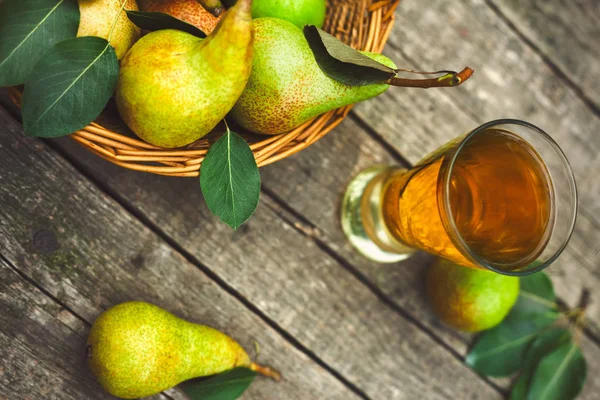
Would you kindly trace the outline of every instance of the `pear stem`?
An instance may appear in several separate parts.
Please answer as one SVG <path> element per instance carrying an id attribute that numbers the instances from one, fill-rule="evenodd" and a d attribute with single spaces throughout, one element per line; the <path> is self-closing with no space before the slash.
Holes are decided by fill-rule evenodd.
<path id="1" fill-rule="evenodd" d="M 255 363 L 251 363 L 249 367 L 252 371 L 256 372 L 261 375 L 268 377 L 274 380 L 279 382 L 281 380 L 281 376 L 280 372 L 272 368 L 264 366 L 259 365 Z"/>
<path id="2" fill-rule="evenodd" d="M 205 9 L 215 16 L 217 17 L 221 15 L 225 10 L 225 8 L 221 2 L 220 0 L 197 0 L 203 7 Z"/>
<path id="3" fill-rule="evenodd" d="M 395 77 L 388 80 L 387 83 L 393 86 L 404 87 L 428 88 L 437 87 L 454 87 L 458 86 L 470 78 L 473 74 L 474 70 L 466 66 L 462 71 L 458 72 L 450 71 L 424 72 L 400 69 L 396 70 L 398 72 L 402 71 L 423 74 L 445 74 L 437 78 L 425 79 L 411 79 Z"/>

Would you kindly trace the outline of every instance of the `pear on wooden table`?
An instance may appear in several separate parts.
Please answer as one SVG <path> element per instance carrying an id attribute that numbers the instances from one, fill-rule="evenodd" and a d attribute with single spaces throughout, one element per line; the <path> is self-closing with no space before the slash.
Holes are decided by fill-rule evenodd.
<path id="1" fill-rule="evenodd" d="M 253 49 L 253 34 L 251 14 L 251 0 L 240 0 L 224 16 L 212 34 L 204 40 L 184 32 L 173 30 L 164 30 L 153 32 L 145 36 L 131 49 L 122 62 L 116 97 L 117 107 L 125 123 L 143 140 L 160 147 L 173 148 L 184 146 L 197 140 L 211 131 L 231 109 L 243 91 L 251 72 Z"/>
<path id="2" fill-rule="evenodd" d="M 80 22 L 79 29 L 77 33 L 77 37 L 92 36 L 98 36 L 107 40 L 114 24 L 114 29 L 110 41 L 115 50 L 118 59 L 122 59 L 127 52 L 140 37 L 140 29 L 131 22 L 123 10 L 123 0 L 78 0 L 80 11 Z M 138 6 L 135 0 L 125 0 L 125 10 L 129 10 L 138 11 Z M 117 18 L 116 25 L 114 23 Z"/>
<path id="3" fill-rule="evenodd" d="M 242 127 L 255 133 L 268 134 L 277 134 L 289 131 L 311 119 L 330 110 L 369 99 L 383 93 L 390 87 L 386 84 L 374 84 L 363 86 L 350 86 L 337 81 L 326 75 L 319 66 L 302 30 L 288 21 L 267 17 L 255 19 L 254 23 L 255 37 L 255 52 L 251 76 L 245 89 L 232 111 L 231 115 Z M 394 62 L 379 53 L 361 52 L 367 56 L 391 68 L 396 68 Z"/>
<path id="4" fill-rule="evenodd" d="M 192 323 L 182 319 L 157 306 L 143 302 L 127 302 L 115 306 L 101 314 L 94 323 L 90 331 L 87 342 L 88 363 L 92 372 L 106 391 L 117 397 L 129 399 L 151 396 L 159 393 L 189 379 L 213 375 L 239 367 L 246 367 L 278 379 L 280 375 L 272 370 L 252 363 L 246 351 L 234 340 L 225 334 L 207 326 Z"/>

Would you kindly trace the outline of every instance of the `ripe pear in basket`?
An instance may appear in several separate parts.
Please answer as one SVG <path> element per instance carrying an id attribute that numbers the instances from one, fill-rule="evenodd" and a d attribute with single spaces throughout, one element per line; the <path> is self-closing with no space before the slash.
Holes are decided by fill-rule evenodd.
<path id="1" fill-rule="evenodd" d="M 225 117 L 241 94 L 249 78 L 252 63 L 253 45 L 253 33 L 251 15 L 251 0 L 240 0 L 225 15 L 212 34 L 203 40 L 185 32 L 173 30 L 164 30 L 151 33 L 139 40 L 123 59 L 116 94 L 117 107 L 124 121 L 139 137 L 154 145 L 167 148 L 180 147 L 194 142 L 208 133 Z"/>
<path id="2" fill-rule="evenodd" d="M 77 37 L 96 36 L 108 39 L 110 35 L 110 43 L 114 48 L 118 59 L 122 59 L 127 52 L 140 37 L 140 29 L 133 24 L 121 10 L 123 1 L 121 0 L 78 0 L 80 12 L 80 22 Z M 138 10 L 138 6 L 135 0 L 127 0 L 124 7 L 128 10 Z M 113 31 L 112 27 L 114 22 L 115 16 L 117 16 L 116 24 Z"/>
<path id="3" fill-rule="evenodd" d="M 343 106 L 360 102 L 376 96 L 384 92 L 389 88 L 389 84 L 374 84 L 362 86 L 350 86 L 330 78 L 320 68 L 302 30 L 286 20 L 265 17 L 254 20 L 255 38 L 255 52 L 252 72 L 247 86 L 232 111 L 232 116 L 242 127 L 255 133 L 268 134 L 277 134 L 290 131 L 316 116 Z M 363 52 L 363 54 L 395 70 L 396 66 L 389 58 L 377 53 Z"/>
<path id="4" fill-rule="evenodd" d="M 244 128 L 255 133 L 275 135 L 290 131 L 317 116 L 344 106 L 354 104 L 382 94 L 391 86 L 411 87 L 456 86 L 473 74 L 471 68 L 466 68 L 461 72 L 439 71 L 445 75 L 439 78 L 422 80 L 405 79 L 393 77 L 399 71 L 392 60 L 380 54 L 371 52 L 356 52 L 326 33 L 317 29 L 313 26 L 305 26 L 304 31 L 288 21 L 272 18 L 259 18 L 254 21 L 255 39 L 255 52 L 251 76 L 245 89 L 232 111 L 232 117 Z M 355 62 L 371 64 L 370 68 L 388 68 L 389 79 L 372 83 L 361 79 L 359 70 L 347 66 Z M 327 68 L 326 63 L 319 63 L 315 57 L 331 58 L 339 67 Z M 356 76 L 348 79 L 335 79 L 331 76 L 332 72 L 339 77 L 350 71 Z M 331 55 L 334 48 L 336 56 Z M 340 69 L 347 70 L 340 74 Z"/>
<path id="5" fill-rule="evenodd" d="M 212 33 L 220 19 L 209 12 L 196 0 L 137 0 L 140 11 L 147 12 L 158 12 L 167 14 L 195 26 L 207 34 Z"/>

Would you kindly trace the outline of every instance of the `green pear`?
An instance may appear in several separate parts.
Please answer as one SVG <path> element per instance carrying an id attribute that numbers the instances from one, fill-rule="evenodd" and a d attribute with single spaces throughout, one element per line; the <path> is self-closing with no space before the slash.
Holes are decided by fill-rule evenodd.
<path id="1" fill-rule="evenodd" d="M 212 375 L 238 367 L 247 367 L 255 369 L 244 349 L 230 337 L 212 328 L 186 321 L 154 305 L 143 302 L 126 302 L 113 307 L 101 314 L 93 324 L 87 341 L 88 361 L 91 370 L 105 390 L 117 397 L 130 399 L 154 395 L 192 378 Z"/>
<path id="2" fill-rule="evenodd" d="M 114 24 L 114 28 L 110 40 L 110 44 L 114 47 L 118 59 L 121 59 L 140 37 L 140 29 L 129 20 L 126 14 L 122 9 L 124 0 L 78 0 L 80 11 L 80 23 L 77 35 L 78 37 L 87 36 L 96 36 L 108 39 Z M 135 0 L 125 0 L 125 10 L 139 10 Z"/>
<path id="3" fill-rule="evenodd" d="M 520 282 L 518 277 L 504 275 L 490 271 L 465 267 L 443 259 L 438 259 L 436 263 L 432 265 L 427 275 L 426 289 L 430 304 L 439 318 L 447 324 L 457 329 L 470 332 L 476 332 L 489 329 L 499 324 L 505 318 L 516 302 L 519 294 Z"/>
<path id="4" fill-rule="evenodd" d="M 192 143 L 208 133 L 220 122 L 231 109 L 243 91 L 251 72 L 253 48 L 253 32 L 251 14 L 251 0 L 240 0 L 224 16 L 211 35 L 204 40 L 177 30 L 162 30 L 148 34 L 135 44 L 122 61 L 119 81 L 116 92 L 116 104 L 125 123 L 142 139 L 157 146 L 168 148 L 180 147 Z"/>
<path id="5" fill-rule="evenodd" d="M 325 22 L 326 12 L 326 0 L 254 0 L 252 8 L 252 14 L 254 18 L 270 17 L 283 19 L 293 23 L 301 29 L 306 25 L 314 25 L 321 28 Z"/>
<path id="6" fill-rule="evenodd" d="M 259 18 L 254 21 L 255 39 L 255 49 L 252 73 L 245 89 L 232 111 L 231 115 L 241 126 L 255 133 L 268 134 L 278 134 L 292 130 L 312 118 L 331 110 L 371 98 L 386 91 L 390 85 L 380 84 L 352 87 L 339 82 L 327 76 L 320 68 L 316 61 L 302 30 L 288 21 L 272 18 Z M 385 56 L 374 53 L 362 52 L 367 56 L 392 68 L 396 68 L 395 64 Z"/>

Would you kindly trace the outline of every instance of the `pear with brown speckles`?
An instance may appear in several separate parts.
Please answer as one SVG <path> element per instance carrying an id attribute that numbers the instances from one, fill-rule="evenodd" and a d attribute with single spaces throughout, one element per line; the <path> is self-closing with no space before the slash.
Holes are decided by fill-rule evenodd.
<path id="1" fill-rule="evenodd" d="M 77 37 L 96 36 L 108 39 L 110 36 L 110 43 L 114 47 L 118 60 L 122 59 L 127 52 L 140 37 L 141 30 L 129 20 L 126 13 L 121 9 L 123 5 L 123 0 L 78 0 L 80 12 L 80 22 Z M 138 11 L 138 6 L 135 0 L 126 0 L 124 7 L 127 10 Z"/>
<path id="2" fill-rule="evenodd" d="M 229 112 L 243 91 L 251 72 L 253 48 L 253 25 L 251 15 L 252 0 L 238 0 L 235 6 L 230 8 L 207 38 L 202 39 L 178 30 L 159 30 L 146 35 L 135 44 L 123 59 L 115 98 L 119 113 L 130 129 L 142 139 L 156 146 L 167 148 L 178 148 L 194 142 L 210 132 Z"/>
<path id="3" fill-rule="evenodd" d="M 255 133 L 268 134 L 278 134 L 292 130 L 310 119 L 326 112 L 343 106 L 360 102 L 381 94 L 390 87 L 386 84 L 375 84 L 364 86 L 348 86 L 329 77 L 321 70 L 316 61 L 302 30 L 290 22 L 273 18 L 259 18 L 254 20 L 255 43 L 252 71 L 245 89 L 230 114 L 243 127 Z M 395 69 L 395 64 L 388 58 L 380 54 L 363 52 L 366 56 Z"/>
<path id="4" fill-rule="evenodd" d="M 236 341 L 215 329 L 186 321 L 154 305 L 143 302 L 126 302 L 118 305 L 104 312 L 93 324 L 87 342 L 88 359 L 91 370 L 106 391 L 117 397 L 130 399 L 155 395 L 188 379 L 212 375 L 238 367 L 247 367 L 277 379 L 278 375 L 270 369 L 252 363 L 247 353 Z"/>

